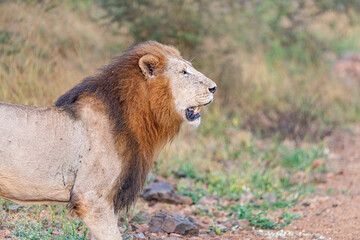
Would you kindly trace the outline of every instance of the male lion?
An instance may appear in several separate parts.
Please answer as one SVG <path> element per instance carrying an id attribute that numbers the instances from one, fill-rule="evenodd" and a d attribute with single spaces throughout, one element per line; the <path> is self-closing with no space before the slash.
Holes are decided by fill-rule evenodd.
<path id="1" fill-rule="evenodd" d="M 131 47 L 122 55 L 100 70 L 98 74 L 88 77 L 58 99 L 54 107 L 34 107 L 0 102 L 0 197 L 24 204 L 34 204 L 54 202 L 68 203 L 70 211 L 77 214 L 88 227 L 94 238 L 108 240 L 121 238 L 117 225 L 118 210 L 127 209 L 134 202 L 142 189 L 148 173 L 160 149 L 177 134 L 183 121 L 195 126 L 200 123 L 200 108 L 212 102 L 216 84 L 192 67 L 191 63 L 183 59 L 177 49 L 153 41 L 149 41 Z"/>

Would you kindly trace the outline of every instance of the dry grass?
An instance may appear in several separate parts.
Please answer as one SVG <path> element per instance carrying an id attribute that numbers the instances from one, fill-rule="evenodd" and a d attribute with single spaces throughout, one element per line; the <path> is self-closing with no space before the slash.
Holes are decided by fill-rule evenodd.
<path id="1" fill-rule="evenodd" d="M 51 2 L 41 4 L 31 5 L 23 3 L 9 3 L 0 5 L 0 77 L 0 99 L 11 102 L 36 105 L 52 105 L 58 96 L 63 93 L 86 76 L 94 72 L 94 70 L 109 61 L 109 59 L 120 52 L 111 54 L 104 49 L 114 43 L 115 37 L 104 28 L 93 22 L 84 14 L 68 10 L 64 7 L 52 7 Z"/>
<path id="2" fill-rule="evenodd" d="M 235 117 L 239 119 L 241 126 L 263 136 L 272 136 L 279 133 L 282 137 L 300 140 L 304 138 L 318 140 L 330 133 L 334 127 L 359 119 L 358 107 L 359 103 L 359 90 L 357 86 L 347 84 L 344 79 L 339 79 L 332 67 L 331 61 L 322 61 L 309 64 L 305 66 L 295 61 L 288 61 L 280 60 L 269 62 L 267 53 L 260 48 L 250 53 L 240 44 L 225 38 L 226 46 L 211 41 L 206 43 L 207 54 L 202 60 L 201 67 L 205 69 L 211 69 L 210 77 L 216 80 L 219 86 L 218 97 L 215 105 L 229 116 L 230 120 Z M 352 34 L 360 33 L 355 29 Z M 358 35 L 351 35 L 352 38 Z"/>
<path id="3" fill-rule="evenodd" d="M 260 46 L 256 46 L 256 50 L 248 51 L 247 47 L 237 40 L 236 26 L 243 26 L 235 20 L 231 29 L 235 31 L 217 38 L 206 39 L 201 56 L 186 56 L 196 57 L 194 63 L 205 73 L 215 80 L 219 86 L 215 103 L 211 107 L 213 112 L 215 108 L 228 116 L 224 120 L 236 118 L 240 125 L 262 135 L 269 136 L 280 132 L 283 137 L 297 138 L 301 139 L 308 135 L 312 138 L 317 139 L 325 135 L 336 125 L 357 119 L 358 90 L 345 84 L 335 77 L 328 62 L 319 62 L 314 65 L 310 63 L 305 67 L 299 67 L 297 62 L 286 62 L 279 59 L 269 62 L 269 54 Z M 131 40 L 118 33 L 113 34 L 114 29 L 99 22 L 99 18 L 103 13 L 99 8 L 79 5 L 70 1 L 46 1 L 39 4 L 27 4 L 20 1 L 0 5 L 0 100 L 35 105 L 51 105 L 59 96 L 86 76 L 94 73 L 95 69 L 107 63 L 112 57 L 121 53 L 122 47 L 130 44 Z M 346 34 L 351 40 L 358 29 L 353 27 L 346 30 Z M 334 40 L 336 29 L 331 32 L 326 28 L 322 34 Z M 249 35 L 257 35 L 254 30 L 248 29 Z M 317 32 L 321 24 L 317 23 L 313 25 Z M 230 15 L 225 23 L 232 23 Z M 328 22 L 335 16 L 326 16 Z M 311 119 L 304 121 L 299 118 Z M 344 25 L 339 23 L 340 28 Z"/>

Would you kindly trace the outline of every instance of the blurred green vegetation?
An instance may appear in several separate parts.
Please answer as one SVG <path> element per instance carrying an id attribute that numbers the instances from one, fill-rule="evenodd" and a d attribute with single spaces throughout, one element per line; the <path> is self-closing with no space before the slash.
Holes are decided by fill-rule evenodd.
<path id="1" fill-rule="evenodd" d="M 331 70 L 331 65 L 325 56 L 330 54 L 339 55 L 346 51 L 358 50 L 360 46 L 356 40 L 359 35 L 358 25 L 360 5 L 357 1 L 336 0 L 318 1 L 292 0 L 230 1 L 210 0 L 192 0 L 186 1 L 172 0 L 164 2 L 159 0 L 150 1 L 99 0 L 100 6 L 106 10 L 105 18 L 126 30 L 136 42 L 151 39 L 172 44 L 180 48 L 187 58 L 196 58 L 195 65 L 219 83 L 217 106 L 222 113 L 228 116 L 225 120 L 237 117 L 242 127 L 250 130 L 260 136 L 271 136 L 278 133 L 280 137 L 300 140 L 305 138 L 317 140 L 329 134 L 336 126 L 359 119 L 358 91 L 338 80 Z"/>
<path id="2" fill-rule="evenodd" d="M 91 63 L 95 66 L 106 63 L 107 57 L 118 55 L 131 43 L 148 40 L 156 40 L 166 44 L 173 44 L 181 50 L 185 58 L 191 59 L 195 58 L 194 65 L 218 83 L 219 87 L 211 112 L 224 116 L 220 118 L 216 117 L 214 124 L 219 125 L 222 120 L 225 125 L 232 124 L 235 120 L 240 128 L 247 129 L 261 137 L 270 137 L 276 135 L 280 138 L 318 140 L 329 134 L 336 126 L 359 120 L 359 106 L 358 87 L 347 84 L 333 72 L 332 63 L 345 52 L 360 50 L 360 44 L 357 40 L 360 33 L 358 17 L 360 7 L 358 1 L 332 0 L 323 1 L 287 0 L 236 1 L 204 0 L 171 0 L 167 1 L 123 0 L 103 0 L 59 1 L 30 0 L 26 1 L 2 1 L 2 9 L 31 6 L 33 13 L 37 12 L 44 20 L 37 19 L 30 13 L 22 18 L 33 23 L 34 27 L 25 29 L 25 24 L 12 28 L 17 16 L 2 18 L 3 26 L 0 30 L 0 51 L 3 64 L 0 73 L 2 79 L 13 79 L 26 87 L 31 92 L 41 91 L 36 82 L 23 83 L 24 76 L 17 71 L 25 68 L 22 63 L 27 62 L 26 70 L 33 64 L 33 70 L 29 76 L 24 73 L 26 78 L 46 79 L 59 65 L 51 64 L 56 55 L 65 58 L 72 62 L 71 70 L 66 72 L 76 74 L 54 81 L 62 84 L 55 93 L 48 89 L 40 94 L 45 95 L 44 105 L 67 89 L 83 75 Z M 8 83 L 4 83 L 2 89 L 4 97 L 20 103 L 24 97 L 29 103 L 39 100 L 29 100 L 29 94 Z M 49 29 L 48 24 L 53 26 L 61 19 L 63 25 Z M 4 88 L 16 91 L 15 96 L 10 96 Z M 46 17 L 51 14 L 59 19 Z M 69 16 L 67 20 L 61 16 Z"/>

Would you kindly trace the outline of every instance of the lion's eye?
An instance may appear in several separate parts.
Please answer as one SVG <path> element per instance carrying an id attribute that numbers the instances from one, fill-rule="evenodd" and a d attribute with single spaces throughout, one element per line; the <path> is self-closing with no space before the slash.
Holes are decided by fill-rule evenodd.
<path id="1" fill-rule="evenodd" d="M 184 69 L 183 71 L 182 69 L 182 73 L 186 75 L 186 74 L 190 74 L 190 73 L 186 71 L 186 69 Z"/>

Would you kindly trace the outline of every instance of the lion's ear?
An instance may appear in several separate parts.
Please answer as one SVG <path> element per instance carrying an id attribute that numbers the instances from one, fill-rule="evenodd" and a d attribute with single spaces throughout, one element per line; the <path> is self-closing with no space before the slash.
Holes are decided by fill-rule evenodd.
<path id="1" fill-rule="evenodd" d="M 155 76 L 156 75 L 156 71 L 157 66 L 159 63 L 159 59 L 152 55 L 148 54 L 143 56 L 139 59 L 139 60 L 138 64 L 143 74 L 146 78 Z"/>

